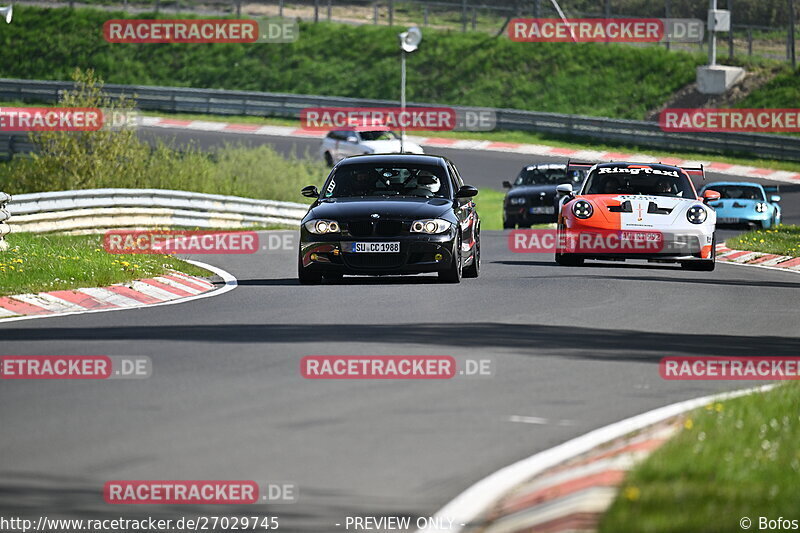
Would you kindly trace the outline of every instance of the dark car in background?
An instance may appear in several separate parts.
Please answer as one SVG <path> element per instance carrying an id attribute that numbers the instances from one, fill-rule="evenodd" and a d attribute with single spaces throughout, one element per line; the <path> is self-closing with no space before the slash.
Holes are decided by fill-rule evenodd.
<path id="1" fill-rule="evenodd" d="M 557 222 L 557 211 L 559 198 L 556 192 L 556 187 L 561 184 L 570 184 L 576 189 L 580 187 L 586 176 L 586 170 L 572 168 L 568 172 L 566 164 L 537 164 L 523 167 L 513 184 L 507 181 L 503 182 L 504 187 L 510 189 L 504 198 L 503 215 L 503 228 L 510 229 L 517 227 L 528 228 L 533 224 L 552 223 Z"/>
<path id="2" fill-rule="evenodd" d="M 352 156 L 334 166 L 320 193 L 314 185 L 303 188 L 302 195 L 316 199 L 302 221 L 298 265 L 298 280 L 304 284 L 320 283 L 323 278 L 336 280 L 345 275 L 384 275 L 436 273 L 443 282 L 458 283 L 462 277 L 477 277 L 480 269 L 480 221 L 472 199 L 478 192 L 476 188 L 465 184 L 452 162 L 441 156 L 393 154 Z"/>

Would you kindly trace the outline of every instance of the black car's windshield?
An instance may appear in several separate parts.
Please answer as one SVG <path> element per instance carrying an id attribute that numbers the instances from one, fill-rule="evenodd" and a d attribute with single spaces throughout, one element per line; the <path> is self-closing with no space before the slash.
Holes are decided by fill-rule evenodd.
<path id="1" fill-rule="evenodd" d="M 716 185 L 709 188 L 720 193 L 722 199 L 764 200 L 764 194 L 760 188 L 751 186 L 740 186 L 736 185 L 718 186 Z"/>
<path id="2" fill-rule="evenodd" d="M 557 185 L 565 183 L 578 184 L 581 182 L 584 176 L 583 172 L 576 170 L 569 170 L 569 176 L 565 168 L 540 168 L 532 166 L 522 169 L 513 185 Z"/>
<path id="3" fill-rule="evenodd" d="M 359 135 L 363 141 L 397 140 L 399 138 L 394 132 L 390 131 L 360 131 Z"/>
<path id="4" fill-rule="evenodd" d="M 330 198 L 374 196 L 406 196 L 450 198 L 450 189 L 444 168 L 432 165 L 370 165 L 364 164 L 356 165 L 350 164 L 338 168 L 328 181 L 324 189 L 323 197 Z"/>
<path id="5" fill-rule="evenodd" d="M 645 166 L 638 165 L 627 167 L 600 167 L 591 172 L 584 187 L 583 194 L 615 194 L 638 195 L 667 196 L 685 198 L 692 198 L 696 196 L 690 180 L 684 173 L 677 170 L 652 168 Z"/>

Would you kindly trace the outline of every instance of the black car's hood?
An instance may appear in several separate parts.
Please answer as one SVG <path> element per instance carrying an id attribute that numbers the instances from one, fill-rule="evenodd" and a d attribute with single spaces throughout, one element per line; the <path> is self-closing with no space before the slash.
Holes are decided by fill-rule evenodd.
<path id="1" fill-rule="evenodd" d="M 315 218 L 322 218 L 340 220 L 368 218 L 375 213 L 384 218 L 401 219 L 411 219 L 434 218 L 440 217 L 447 212 L 452 210 L 453 201 L 441 198 L 393 197 L 380 197 L 378 198 L 332 198 L 322 199 L 318 205 L 311 209 L 309 216 Z"/>
<path id="2" fill-rule="evenodd" d="M 557 186 L 552 184 L 544 184 L 542 185 L 526 185 L 516 186 L 509 190 L 508 195 L 509 197 L 522 196 L 530 196 L 535 194 L 539 194 L 543 192 L 548 194 L 555 194 Z"/>

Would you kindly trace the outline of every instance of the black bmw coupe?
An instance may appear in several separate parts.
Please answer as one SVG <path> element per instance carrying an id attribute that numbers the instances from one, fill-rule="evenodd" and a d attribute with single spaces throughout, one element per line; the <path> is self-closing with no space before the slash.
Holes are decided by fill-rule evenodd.
<path id="1" fill-rule="evenodd" d="M 304 187 L 301 194 L 315 199 L 302 221 L 298 266 L 299 281 L 304 284 L 320 283 L 323 279 L 337 279 L 345 275 L 384 275 L 430 273 L 436 272 L 442 281 L 457 283 L 464 277 L 477 277 L 480 269 L 480 221 L 472 198 L 479 192 L 476 188 L 465 184 L 452 162 L 441 156 L 400 154 L 354 156 L 344 159 L 333 168 L 320 192 L 315 186 Z"/>

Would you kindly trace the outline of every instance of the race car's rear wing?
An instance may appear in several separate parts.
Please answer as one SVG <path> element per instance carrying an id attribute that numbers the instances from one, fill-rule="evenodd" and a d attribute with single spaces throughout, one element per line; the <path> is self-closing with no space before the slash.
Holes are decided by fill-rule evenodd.
<path id="1" fill-rule="evenodd" d="M 780 193 L 779 186 L 768 186 L 764 185 L 763 188 L 766 193 Z"/>
<path id="2" fill-rule="evenodd" d="M 591 162 L 581 162 L 568 160 L 566 170 L 568 171 L 572 169 L 581 170 L 587 170 L 596 164 Z"/>
<path id="3" fill-rule="evenodd" d="M 704 166 L 702 165 L 699 167 L 679 167 L 691 177 L 700 177 L 705 182 L 705 175 Z"/>

